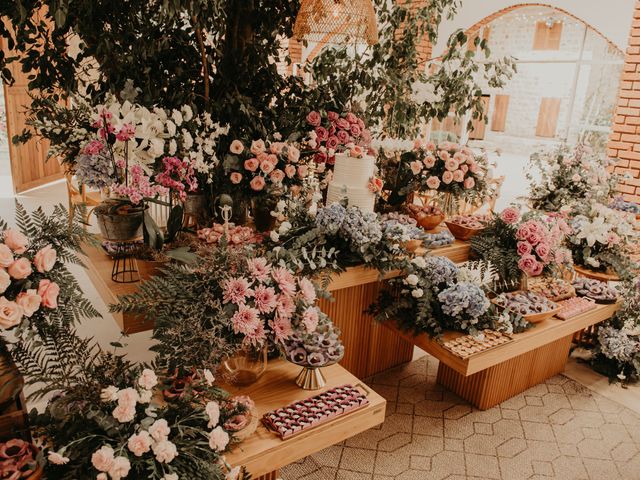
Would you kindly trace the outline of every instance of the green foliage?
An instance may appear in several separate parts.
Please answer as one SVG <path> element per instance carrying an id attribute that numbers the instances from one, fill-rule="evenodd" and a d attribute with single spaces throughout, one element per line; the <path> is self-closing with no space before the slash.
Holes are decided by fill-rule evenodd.
<path id="1" fill-rule="evenodd" d="M 513 227 L 501 220 L 498 215 L 494 215 L 493 220 L 488 224 L 486 228 L 471 238 L 471 252 L 473 257 L 491 263 L 496 270 L 499 279 L 499 283 L 505 287 L 518 285 L 522 274 L 522 272 L 518 266 L 519 257 L 517 253 L 517 241 L 515 237 Z"/>

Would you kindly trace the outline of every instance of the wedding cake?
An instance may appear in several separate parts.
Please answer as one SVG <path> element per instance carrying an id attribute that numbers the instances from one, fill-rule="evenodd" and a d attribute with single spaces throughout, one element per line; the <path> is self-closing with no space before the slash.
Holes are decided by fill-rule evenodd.
<path id="1" fill-rule="evenodd" d="M 360 208 L 364 212 L 373 212 L 376 198 L 374 193 L 368 187 L 369 181 L 375 174 L 375 158 L 371 156 L 365 155 L 360 158 L 355 158 L 345 154 L 336 154 L 333 177 L 328 187 L 327 196 L 327 204 L 338 202 L 346 198 L 349 206 L 355 206 Z"/>

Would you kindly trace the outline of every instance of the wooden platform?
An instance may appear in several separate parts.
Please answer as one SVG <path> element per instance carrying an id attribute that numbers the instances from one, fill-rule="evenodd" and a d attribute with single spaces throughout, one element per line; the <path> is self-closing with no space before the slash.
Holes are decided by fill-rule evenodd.
<path id="1" fill-rule="evenodd" d="M 376 393 L 365 387 L 370 392 L 368 396 L 370 402 L 368 406 L 285 441 L 281 440 L 261 424 L 253 435 L 234 448 L 225 458 L 232 465 L 244 465 L 254 478 L 275 479 L 277 470 L 289 464 L 344 440 L 384 422 L 386 405 L 386 400 Z M 301 368 L 283 360 L 278 360 L 269 364 L 267 371 L 256 384 L 245 387 L 224 386 L 234 395 L 249 395 L 256 403 L 256 407 L 260 416 L 269 411 L 309 397 L 333 387 L 349 383 L 353 385 L 361 384 L 360 380 L 338 365 L 328 367 L 322 370 L 327 380 L 327 385 L 323 390 L 315 391 L 302 390 L 295 385 L 295 378 Z"/>
<path id="2" fill-rule="evenodd" d="M 573 333 L 603 321 L 611 317 L 619 307 L 618 303 L 613 305 L 600 305 L 594 310 L 564 321 L 553 317 L 520 334 L 515 334 L 512 342 L 497 347 L 471 356 L 465 359 L 456 356 L 444 348 L 439 341 L 431 338 L 426 334 L 415 336 L 399 329 L 395 323 L 390 321 L 383 324 L 389 331 L 436 357 L 440 361 L 438 373 L 438 382 L 481 409 L 487 409 L 563 371 L 568 357 Z M 464 335 L 458 332 L 447 332 L 443 337 L 443 342 Z"/>

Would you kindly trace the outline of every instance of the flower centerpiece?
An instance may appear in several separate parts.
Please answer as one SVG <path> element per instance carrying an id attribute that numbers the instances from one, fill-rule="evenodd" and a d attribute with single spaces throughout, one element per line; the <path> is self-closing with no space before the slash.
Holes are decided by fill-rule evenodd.
<path id="1" fill-rule="evenodd" d="M 637 235 L 634 229 L 635 215 L 610 208 L 600 203 L 594 202 L 574 206 L 571 222 L 573 233 L 569 238 L 575 265 L 601 273 L 613 273 L 621 278 L 632 277 L 633 263 L 626 249 L 628 245 Z"/>
<path id="2" fill-rule="evenodd" d="M 619 177 L 608 172 L 611 162 L 608 158 L 596 156 L 588 145 L 578 144 L 574 147 L 563 144 L 552 149 L 538 152 L 531 155 L 531 163 L 532 169 L 527 172 L 527 177 L 530 182 L 530 200 L 533 208 L 551 212 L 558 212 L 563 208 L 571 205 L 594 200 L 607 204 L 607 199 L 619 181 Z"/>
<path id="3" fill-rule="evenodd" d="M 518 286 L 523 275 L 532 277 L 544 274 L 554 274 L 559 266 L 572 262 L 570 252 L 563 246 L 566 236 L 572 231 L 562 216 L 543 215 L 537 212 L 531 212 L 521 216 L 519 210 L 510 206 L 499 214 L 495 214 L 485 228 L 471 239 L 471 250 L 475 256 L 494 265 L 504 288 Z"/>

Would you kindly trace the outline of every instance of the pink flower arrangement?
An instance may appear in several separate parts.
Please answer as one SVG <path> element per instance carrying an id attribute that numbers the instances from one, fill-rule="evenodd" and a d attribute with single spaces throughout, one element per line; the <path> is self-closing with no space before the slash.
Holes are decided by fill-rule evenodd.
<path id="1" fill-rule="evenodd" d="M 260 244 L 263 240 L 263 236 L 252 228 L 243 226 L 237 226 L 230 222 L 227 238 L 228 246 L 237 247 L 249 244 Z M 197 232 L 198 238 L 210 244 L 218 244 L 225 234 L 225 229 L 223 224 L 213 224 L 213 227 L 201 229 Z"/>
<path id="2" fill-rule="evenodd" d="M 375 194 L 379 195 L 382 191 L 384 183 L 383 180 L 378 177 L 371 177 L 368 183 L 368 187 L 369 191 Z"/>
<path id="3" fill-rule="evenodd" d="M 193 165 L 189 160 L 181 160 L 176 157 L 164 157 L 162 161 L 162 171 L 156 175 L 155 179 L 158 184 L 171 190 L 177 193 L 182 202 L 186 199 L 187 192 L 196 192 L 198 188 L 198 183 Z"/>
<path id="4" fill-rule="evenodd" d="M 315 287 L 311 281 L 305 278 L 296 278 L 293 273 L 285 267 L 271 265 L 263 256 L 240 261 L 231 268 L 232 272 L 222 283 L 222 301 L 225 306 L 224 310 L 229 316 L 231 329 L 242 345 L 262 346 L 269 337 L 279 343 L 286 341 L 293 333 L 295 327 L 302 325 L 312 326 L 319 316 L 315 306 L 316 296 Z"/>
<path id="5" fill-rule="evenodd" d="M 129 168 L 128 178 L 125 182 L 117 184 L 111 187 L 114 193 L 123 197 L 127 197 L 133 204 L 139 204 L 146 198 L 153 198 L 157 196 L 162 196 L 168 194 L 168 189 L 164 186 L 152 182 L 150 177 L 146 174 L 140 165 L 134 165 Z"/>

